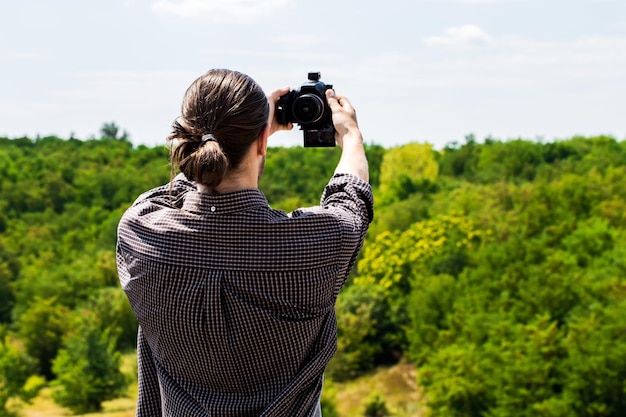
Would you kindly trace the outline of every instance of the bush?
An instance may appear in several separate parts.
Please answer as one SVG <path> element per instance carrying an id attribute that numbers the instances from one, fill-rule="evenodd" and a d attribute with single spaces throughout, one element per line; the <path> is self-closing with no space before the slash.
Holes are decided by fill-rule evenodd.
<path id="1" fill-rule="evenodd" d="M 64 344 L 53 364 L 53 370 L 58 377 L 55 382 L 56 388 L 54 395 L 55 401 L 76 413 L 83 413 L 99 411 L 103 402 L 114 398 L 123 393 L 127 385 L 126 379 L 120 370 L 121 360 L 121 355 L 115 351 L 115 340 L 108 331 L 102 332 L 91 323 L 87 316 L 79 318 L 76 330 L 65 339 Z"/>
<path id="2" fill-rule="evenodd" d="M 374 395 L 370 401 L 366 404 L 364 412 L 364 417 L 385 417 L 390 416 L 390 413 L 383 398 L 379 395 Z"/>
<path id="3" fill-rule="evenodd" d="M 10 340 L 4 333 L 4 329 L 0 329 L 0 417 L 14 415 L 11 411 L 7 409 L 7 404 L 10 399 L 17 398 L 24 400 L 28 400 L 36 394 L 40 385 L 34 386 L 28 383 L 30 375 L 34 372 L 35 366 L 32 360 L 15 347 Z"/>

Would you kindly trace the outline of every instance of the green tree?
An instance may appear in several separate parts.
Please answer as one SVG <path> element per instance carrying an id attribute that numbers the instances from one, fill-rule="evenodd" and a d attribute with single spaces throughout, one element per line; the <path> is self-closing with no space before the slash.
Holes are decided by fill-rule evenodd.
<path id="1" fill-rule="evenodd" d="M 410 298 L 411 288 L 423 289 L 444 275 L 456 276 L 463 270 L 468 260 L 467 252 L 480 242 L 480 233 L 469 219 L 459 215 L 449 216 L 440 215 L 432 219 L 414 223 L 407 230 L 382 232 L 367 244 L 358 263 L 358 271 L 347 288 L 340 294 L 337 305 L 338 325 L 338 353 L 329 366 L 329 373 L 338 380 L 354 377 L 378 365 L 392 363 L 398 360 L 408 347 L 407 334 L 410 322 L 409 315 L 413 306 Z"/>
<path id="2" fill-rule="evenodd" d="M 336 408 L 336 401 L 337 389 L 334 384 L 333 379 L 326 377 L 324 381 L 324 385 L 322 395 L 320 401 L 321 409 L 323 417 L 340 417 L 338 412 Z"/>
<path id="3" fill-rule="evenodd" d="M 338 300 L 337 305 L 338 337 L 338 352 L 328 365 L 327 370 L 328 375 L 337 381 L 345 381 L 353 378 L 366 371 L 373 369 L 376 364 L 380 362 L 380 355 L 390 351 L 385 335 L 390 336 L 394 333 L 385 333 L 386 327 L 392 327 L 385 315 L 386 307 L 381 289 L 375 285 L 368 286 L 352 285 L 344 290 Z"/>
<path id="4" fill-rule="evenodd" d="M 329 374 L 347 379 L 406 354 L 419 368 L 420 380 L 435 415 L 467 415 L 618 416 L 623 408 L 625 369 L 624 307 L 626 267 L 626 142 L 609 137 L 579 137 L 553 142 L 485 139 L 482 145 L 471 135 L 463 145 L 452 144 L 437 152 L 425 143 L 388 149 L 366 145 L 376 201 L 376 215 L 356 268 L 338 299 L 338 353 L 329 366 Z M 41 369 L 49 368 L 71 323 L 68 319 L 78 311 L 91 310 L 93 332 L 116 337 L 118 350 L 133 348 L 136 323 L 118 286 L 114 255 L 117 222 L 124 211 L 141 192 L 167 182 L 170 174 L 165 146 L 136 147 L 121 138 L 116 124 L 102 139 L 84 141 L 51 137 L 0 139 L 0 320 L 16 330 L 13 346 L 33 356 Z M 273 206 L 289 211 L 299 206 L 316 204 L 341 152 L 337 149 L 306 149 L 298 147 L 270 149 L 261 186 Z M 75 350 L 75 362 L 88 356 Z"/>
<path id="5" fill-rule="evenodd" d="M 94 317 L 86 313 L 78 318 L 74 331 L 68 334 L 64 341 L 63 346 L 53 364 L 53 370 L 57 377 L 55 384 L 54 399 L 61 405 L 67 407 L 76 413 L 82 413 L 93 412 L 101 410 L 103 401 L 113 399 L 125 391 L 127 380 L 120 370 L 121 358 L 120 353 L 115 350 L 115 341 L 108 331 L 102 332 L 97 326 L 93 326 Z"/>
<path id="6" fill-rule="evenodd" d="M 374 395 L 368 402 L 365 407 L 363 417 L 386 417 L 390 415 L 390 413 L 383 398 L 379 395 Z"/>
<path id="7" fill-rule="evenodd" d="M 465 144 L 459 147 L 456 142 L 447 145 L 439 155 L 439 159 L 440 173 L 449 177 L 461 178 L 465 180 L 471 181 L 475 178 L 480 152 L 482 148 L 478 145 L 474 135 L 467 135 Z"/>
<path id="8" fill-rule="evenodd" d="M 19 269 L 17 265 L 16 258 L 7 251 L 0 240 L 0 323 L 6 323 L 10 322 L 12 309 L 14 305 L 15 299 L 13 285 L 17 277 Z"/>
<path id="9" fill-rule="evenodd" d="M 137 320 L 122 289 L 119 287 L 109 287 L 103 288 L 94 293 L 84 305 L 84 309 L 91 311 L 97 319 L 92 325 L 98 327 L 102 333 L 107 332 L 116 340 L 116 348 L 122 351 L 127 351 L 136 348 L 137 329 L 138 327 Z"/>
<path id="10" fill-rule="evenodd" d="M 389 149 L 384 154 L 380 170 L 380 193 L 383 204 L 405 199 L 411 194 L 425 187 L 429 189 L 429 184 L 435 183 L 439 174 L 439 166 L 435 158 L 435 154 L 431 145 L 414 143 Z"/>
<path id="11" fill-rule="evenodd" d="M 16 398 L 24 400 L 28 400 L 36 394 L 38 387 L 34 388 L 32 384 L 29 384 L 29 376 L 33 374 L 34 370 L 34 363 L 13 344 L 3 329 L 0 329 L 0 417 L 7 417 L 17 415 L 14 411 L 7 408 L 9 400 Z"/>
<path id="12" fill-rule="evenodd" d="M 625 173 L 623 166 L 587 167 L 565 165 L 563 170 L 542 171 L 531 182 L 523 176 L 483 185 L 464 183 L 454 192 L 434 197 L 434 206 L 439 213 L 460 209 L 478 230 L 481 242 L 458 254 L 454 248 L 431 257 L 418 256 L 414 265 L 424 264 L 426 268 L 413 275 L 407 334 L 410 342 L 409 355 L 419 367 L 420 383 L 425 388 L 433 414 L 456 416 L 619 416 L 624 407 L 623 394 L 626 366 L 621 358 L 626 345 L 624 319 L 614 316 L 624 306 L 626 235 L 615 208 L 621 206 L 626 197 L 619 177 Z M 382 256 L 390 265 L 391 256 Z"/>
<path id="13" fill-rule="evenodd" d="M 47 299 L 35 299 L 28 310 L 21 316 L 17 322 L 18 333 L 20 338 L 23 342 L 26 353 L 36 360 L 38 364 L 39 372 L 49 380 L 53 379 L 55 375 L 52 366 L 52 362 L 60 349 L 63 337 L 68 328 L 68 317 L 70 313 L 66 307 L 58 304 L 55 298 Z"/>
<path id="14" fill-rule="evenodd" d="M 120 129 L 114 121 L 109 123 L 104 123 L 101 128 L 100 131 L 103 138 L 108 138 L 117 139 L 124 141 L 128 140 L 129 136 L 128 132 L 124 130 L 118 139 L 119 129 Z"/>

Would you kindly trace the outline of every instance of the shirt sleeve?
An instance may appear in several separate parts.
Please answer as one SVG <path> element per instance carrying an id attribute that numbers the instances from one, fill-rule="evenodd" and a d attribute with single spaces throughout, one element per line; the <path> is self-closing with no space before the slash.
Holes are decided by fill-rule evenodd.
<path id="1" fill-rule="evenodd" d="M 351 213 L 355 216 L 359 222 L 364 223 L 365 230 L 373 219 L 373 194 L 370 184 L 359 178 L 350 174 L 335 174 L 331 179 L 324 191 L 321 200 L 321 205 L 323 208 L 332 207 L 336 207 Z"/>
<path id="2" fill-rule="evenodd" d="M 366 233 L 373 218 L 373 194 L 370 184 L 351 174 L 336 174 L 331 178 L 322 195 L 321 202 L 321 207 L 332 212 L 339 218 L 341 234 L 341 251 L 340 255 L 342 267 L 340 274 L 341 279 L 334 290 L 337 296 L 351 271 L 362 248 Z"/>

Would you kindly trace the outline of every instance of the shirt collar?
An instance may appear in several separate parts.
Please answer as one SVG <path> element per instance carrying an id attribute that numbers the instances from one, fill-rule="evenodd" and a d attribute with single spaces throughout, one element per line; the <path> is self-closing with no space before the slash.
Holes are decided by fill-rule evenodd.
<path id="1" fill-rule="evenodd" d="M 257 189 L 246 189 L 238 191 L 224 194 L 207 194 L 192 190 L 187 192 L 182 198 L 182 210 L 185 211 L 203 214 L 240 212 L 263 207 L 268 208 L 269 204 L 263 193 Z"/>

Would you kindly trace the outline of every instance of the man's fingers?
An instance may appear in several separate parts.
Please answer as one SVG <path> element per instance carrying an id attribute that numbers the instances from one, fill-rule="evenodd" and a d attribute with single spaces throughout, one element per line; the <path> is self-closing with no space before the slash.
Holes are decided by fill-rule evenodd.
<path id="1" fill-rule="evenodd" d="M 328 104 L 331 109 L 331 110 L 335 110 L 336 107 L 341 107 L 341 104 L 339 103 L 339 99 L 336 95 L 334 91 L 335 90 L 329 89 L 327 90 L 326 91 L 326 96 Z"/>
<path id="2" fill-rule="evenodd" d="M 290 91 L 290 87 L 283 87 L 272 92 L 269 96 L 270 100 L 275 103 L 282 96 L 286 94 Z"/>
<path id="3" fill-rule="evenodd" d="M 332 110 L 335 105 L 342 109 L 349 112 L 353 112 L 352 106 L 350 102 L 346 97 L 337 95 L 332 89 L 328 89 L 330 90 L 326 90 L 326 95 L 328 103 Z"/>
<path id="4" fill-rule="evenodd" d="M 281 96 L 289 93 L 290 87 L 287 86 L 273 91 L 267 97 L 268 101 L 270 105 L 269 113 L 270 135 L 271 135 L 278 131 L 285 130 L 290 130 L 294 127 L 292 122 L 283 125 L 278 123 L 275 114 L 276 106 Z"/>

